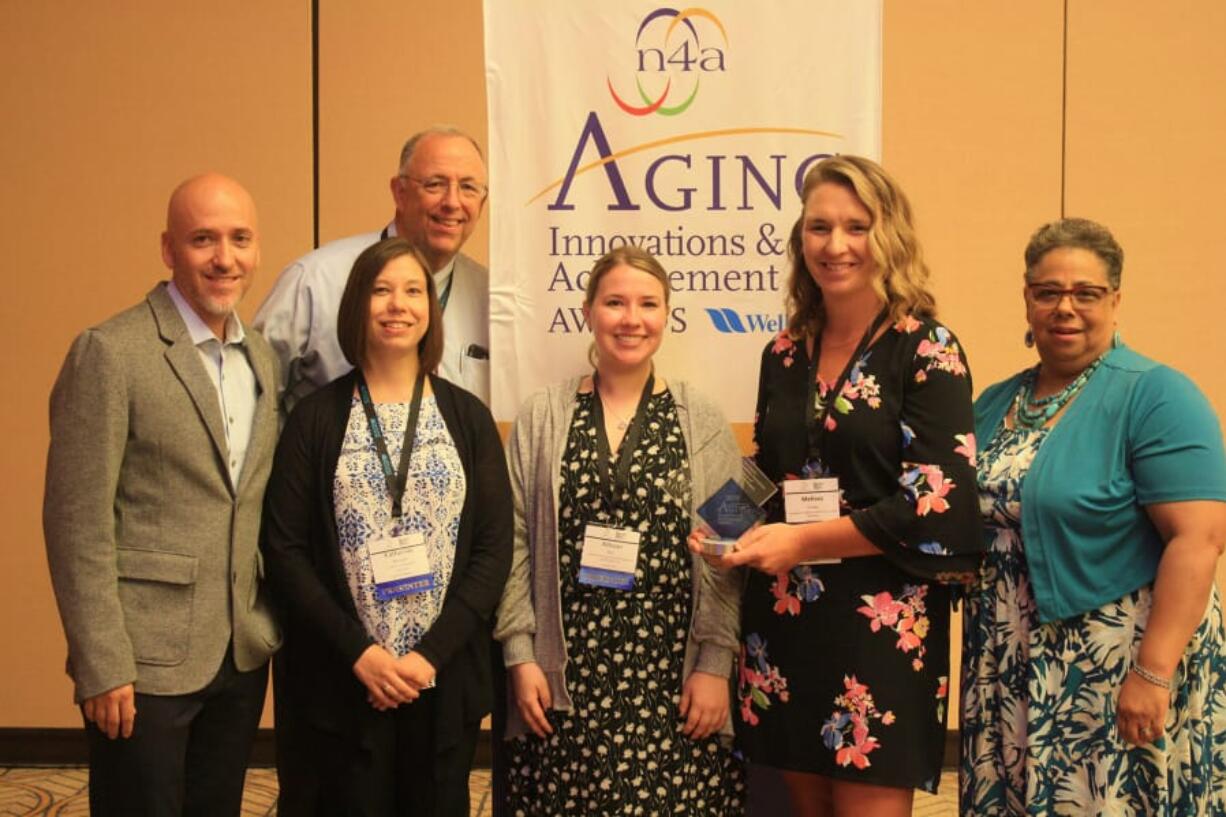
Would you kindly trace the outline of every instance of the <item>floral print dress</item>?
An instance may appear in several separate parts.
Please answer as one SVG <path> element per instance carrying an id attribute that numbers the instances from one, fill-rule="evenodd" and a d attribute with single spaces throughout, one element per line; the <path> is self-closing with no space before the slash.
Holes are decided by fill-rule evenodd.
<path id="1" fill-rule="evenodd" d="M 967 598 L 963 635 L 961 813 L 978 817 L 1006 815 L 1226 815 L 1226 655 L 1221 607 L 1216 588 L 1174 678 L 1175 691 L 1162 739 L 1140 747 L 1124 743 L 1114 727 L 1118 693 L 1143 636 L 1153 597 L 1150 584 L 1093 611 L 1042 625 L 1031 589 L 1021 530 L 1021 485 L 1049 429 L 1010 429 L 1002 425 L 981 456 L 979 464 L 980 504 L 991 542 L 980 581 Z"/>
<path id="2" fill-rule="evenodd" d="M 618 456 L 633 456 L 627 492 L 612 509 L 602 493 L 592 392 L 579 394 L 563 458 L 558 510 L 562 620 L 569 658 L 565 671 L 573 709 L 551 715 L 554 732 L 543 740 L 529 734 L 508 743 L 509 814 L 519 817 L 548 817 L 685 814 L 736 817 L 746 811 L 742 766 L 716 734 L 695 742 L 679 732 L 683 663 L 692 609 L 691 557 L 685 543 L 690 527 L 687 490 L 690 464 L 672 395 L 667 390 L 648 399 L 642 436 L 633 452 L 621 451 Z M 581 548 L 587 523 L 638 530 L 642 534 L 632 590 L 626 591 L 579 583 Z"/>
<path id="3" fill-rule="evenodd" d="M 783 333 L 767 347 L 762 357 L 755 434 L 757 464 L 774 481 L 829 474 L 840 478 L 842 511 L 884 554 L 792 569 L 783 575 L 750 574 L 743 604 L 743 644 L 735 721 L 741 748 L 749 761 L 863 783 L 936 790 L 943 758 L 949 673 L 950 588 L 945 582 L 970 580 L 984 545 L 974 482 L 975 449 L 969 371 L 957 340 L 947 328 L 931 320 L 906 317 L 889 327 L 855 362 L 838 396 L 819 378 L 815 405 L 807 405 L 810 362 L 804 344 Z M 833 400 L 818 451 L 809 451 L 807 422 Z M 767 506 L 769 522 L 785 521 L 778 494 Z"/>

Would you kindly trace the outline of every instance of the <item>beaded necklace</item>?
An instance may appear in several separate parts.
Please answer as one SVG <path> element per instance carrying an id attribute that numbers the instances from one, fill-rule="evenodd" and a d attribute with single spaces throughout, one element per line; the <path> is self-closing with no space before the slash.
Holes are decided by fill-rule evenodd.
<path id="1" fill-rule="evenodd" d="M 1032 430 L 1042 428 L 1071 401 L 1084 386 L 1103 360 L 1105 354 L 1096 359 L 1061 391 L 1043 398 L 1035 398 L 1034 393 L 1039 367 L 1034 367 L 1024 375 L 1022 384 L 1014 399 L 1014 421 L 1016 426 Z"/>

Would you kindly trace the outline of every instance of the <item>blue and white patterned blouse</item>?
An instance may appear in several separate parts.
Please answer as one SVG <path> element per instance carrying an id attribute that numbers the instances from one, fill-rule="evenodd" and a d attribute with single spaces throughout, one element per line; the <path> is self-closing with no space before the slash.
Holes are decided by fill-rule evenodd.
<path id="1" fill-rule="evenodd" d="M 333 494 L 341 559 L 357 611 L 368 633 L 393 656 L 401 657 L 412 651 L 438 616 L 454 565 L 458 528 L 466 490 L 465 475 L 458 454 L 433 395 L 423 399 L 404 495 L 402 517 L 393 521 L 386 483 L 369 432 L 366 416 L 359 399 L 353 399 L 333 485 Z M 425 537 L 435 581 L 433 590 L 382 601 L 377 598 L 367 542 L 417 531 Z M 393 463 L 399 463 L 409 408 L 408 402 L 375 405 Z"/>

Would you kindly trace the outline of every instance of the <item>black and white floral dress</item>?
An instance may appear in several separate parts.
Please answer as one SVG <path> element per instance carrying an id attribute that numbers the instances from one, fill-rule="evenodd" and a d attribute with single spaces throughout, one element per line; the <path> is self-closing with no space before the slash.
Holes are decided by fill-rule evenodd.
<path id="1" fill-rule="evenodd" d="M 519 817 L 698 814 L 719 817 L 744 814 L 744 791 L 741 766 L 715 735 L 697 742 L 682 735 L 679 711 L 684 653 L 690 626 L 692 589 L 691 558 L 684 541 L 690 530 L 688 499 L 678 487 L 688 483 L 689 461 L 672 394 L 665 391 L 651 397 L 645 409 L 645 426 L 634 452 L 627 488 L 612 509 L 602 491 L 592 393 L 579 394 L 563 458 L 558 510 L 562 619 L 569 659 L 565 678 L 574 709 L 552 715 L 553 734 L 542 740 L 530 734 L 509 743 L 509 813 Z M 589 586 L 578 581 L 584 527 L 590 523 L 637 530 L 642 534 L 632 591 Z"/>

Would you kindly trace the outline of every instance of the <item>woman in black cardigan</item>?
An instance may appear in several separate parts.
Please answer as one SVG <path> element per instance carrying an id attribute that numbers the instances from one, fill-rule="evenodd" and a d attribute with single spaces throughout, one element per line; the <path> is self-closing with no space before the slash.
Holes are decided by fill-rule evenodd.
<path id="1" fill-rule="evenodd" d="M 490 711 L 491 693 L 488 644 L 491 617 L 509 570 L 512 523 L 510 487 L 498 433 L 489 411 L 475 396 L 433 375 L 442 351 L 442 320 L 433 280 L 421 256 L 403 239 L 388 239 L 370 247 L 356 260 L 338 311 L 338 340 L 355 369 L 302 401 L 292 413 L 279 445 L 267 491 L 262 546 L 270 582 L 284 614 L 286 640 L 276 662 L 280 815 L 468 815 L 467 779 L 481 719 Z"/>

